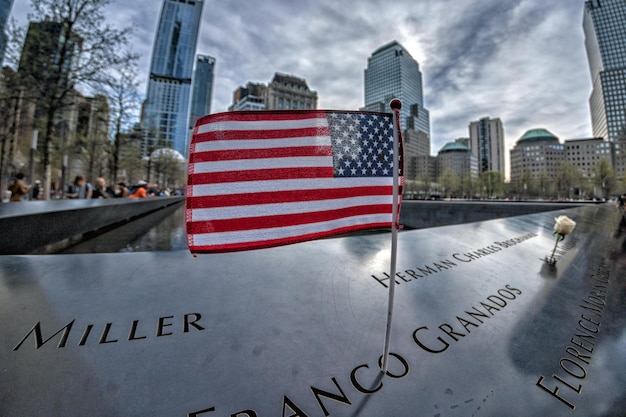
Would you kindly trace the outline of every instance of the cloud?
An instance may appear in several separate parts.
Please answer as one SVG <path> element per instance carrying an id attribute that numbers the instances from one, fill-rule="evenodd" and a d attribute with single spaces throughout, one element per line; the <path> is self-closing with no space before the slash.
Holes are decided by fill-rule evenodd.
<path id="1" fill-rule="evenodd" d="M 467 124 L 484 116 L 499 117 L 504 123 L 507 150 L 528 129 L 542 127 L 549 129 L 563 140 L 590 136 L 590 119 L 587 101 L 591 90 L 582 29 L 583 2 L 546 2 L 542 0 L 398 0 L 391 2 L 380 0 L 362 0 L 358 2 L 327 0 L 268 0 L 260 2 L 205 0 L 197 52 L 216 57 L 216 74 L 212 109 L 224 112 L 231 103 L 233 90 L 249 81 L 268 83 L 276 71 L 305 78 L 310 88 L 318 92 L 320 108 L 357 109 L 363 105 L 363 74 L 368 58 L 374 50 L 392 40 L 398 40 L 419 63 L 423 76 L 425 105 L 430 110 L 432 151 L 436 153 L 446 142 L 468 134 Z M 142 55 L 140 66 L 142 88 L 144 93 L 161 2 L 154 0 L 137 0 L 130 2 L 115 0 L 107 10 L 106 17 L 120 27 L 134 25 L 132 49 Z M 28 6 L 16 1 L 13 12 L 25 20 Z"/>
<path id="2" fill-rule="evenodd" d="M 463 18 L 462 23 L 475 20 L 478 15 L 483 16 L 482 23 L 470 30 L 471 24 L 464 25 L 466 35 L 472 41 L 452 39 L 451 54 L 443 53 L 444 58 L 434 59 L 433 78 L 426 78 L 427 107 L 430 103 L 434 149 L 457 136 L 466 136 L 469 122 L 485 116 L 498 117 L 504 122 L 507 149 L 513 148 L 515 142 L 526 130 L 537 127 L 547 127 L 564 139 L 589 135 L 589 121 L 586 99 L 591 88 L 588 78 L 581 26 L 571 29 L 572 21 L 582 22 L 582 7 L 570 8 L 542 5 L 528 1 L 504 4 L 491 15 L 483 13 Z M 451 41 L 440 42 L 443 48 Z"/>

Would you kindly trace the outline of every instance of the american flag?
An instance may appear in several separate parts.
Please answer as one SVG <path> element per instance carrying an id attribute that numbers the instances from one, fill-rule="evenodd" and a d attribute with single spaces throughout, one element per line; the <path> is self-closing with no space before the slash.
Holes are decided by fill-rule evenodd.
<path id="1" fill-rule="evenodd" d="M 391 114 L 360 112 L 314 110 L 310 111 L 281 111 L 229 112 L 205 116 L 197 121 L 190 145 L 186 207 L 186 221 L 188 245 L 192 253 L 235 251 L 270 247 L 337 235 L 360 230 L 391 227 L 398 220 L 392 218 L 393 189 L 393 119 Z M 400 146 L 399 183 L 402 184 L 402 151 Z"/>

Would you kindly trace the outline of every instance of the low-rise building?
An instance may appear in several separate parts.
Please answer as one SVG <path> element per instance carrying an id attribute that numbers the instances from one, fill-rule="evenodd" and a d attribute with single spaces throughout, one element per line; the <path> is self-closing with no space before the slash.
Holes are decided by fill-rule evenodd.
<path id="1" fill-rule="evenodd" d="M 579 169 L 584 178 L 589 178 L 593 177 L 593 170 L 596 164 L 602 159 L 606 159 L 613 168 L 614 166 L 614 149 L 615 143 L 607 141 L 602 138 L 586 138 L 584 139 L 577 139 L 565 140 L 564 144 L 565 148 L 565 155 L 566 161 L 571 163 Z"/>
<path id="2" fill-rule="evenodd" d="M 446 144 L 439 152 L 437 158 L 437 168 L 438 176 L 442 175 L 447 170 L 451 171 L 461 178 L 468 176 L 478 176 L 478 160 L 472 153 L 469 147 L 460 142 L 454 141 Z"/>
<path id="3" fill-rule="evenodd" d="M 243 86 L 238 87 L 233 93 L 233 104 L 227 109 L 230 111 L 253 110 L 265 110 L 267 109 L 265 96 L 267 88 L 264 84 L 248 82 L 245 87 Z"/>
<path id="4" fill-rule="evenodd" d="M 515 147 L 510 151 L 511 169 L 511 181 L 515 182 L 520 179 L 524 171 L 529 172 L 532 177 L 538 177 L 540 173 L 544 173 L 550 177 L 555 178 L 562 162 L 565 158 L 565 149 L 564 145 L 560 143 L 558 138 L 546 129 L 539 128 L 529 130 L 517 141 Z"/>
<path id="5" fill-rule="evenodd" d="M 271 82 L 266 86 L 265 84 L 248 82 L 245 87 L 241 86 L 236 89 L 233 94 L 233 102 L 228 111 L 251 110 L 309 110 L 317 108 L 317 92 L 310 89 L 304 79 L 290 75 L 275 73 Z"/>

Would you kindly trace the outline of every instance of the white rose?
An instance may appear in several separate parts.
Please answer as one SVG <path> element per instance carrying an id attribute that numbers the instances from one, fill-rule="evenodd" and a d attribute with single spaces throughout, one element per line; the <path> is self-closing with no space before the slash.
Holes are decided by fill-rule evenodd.
<path id="1" fill-rule="evenodd" d="M 564 215 L 562 215 L 555 219 L 556 223 L 555 224 L 553 233 L 562 235 L 564 236 L 570 234 L 574 230 L 576 223 L 571 219 Z"/>

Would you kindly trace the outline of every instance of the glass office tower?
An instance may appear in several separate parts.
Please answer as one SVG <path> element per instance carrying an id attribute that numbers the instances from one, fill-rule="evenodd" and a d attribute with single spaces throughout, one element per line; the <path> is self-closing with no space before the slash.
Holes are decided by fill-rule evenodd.
<path id="1" fill-rule="evenodd" d="M 430 137 L 429 111 L 424 108 L 422 78 L 418 63 L 414 60 L 406 49 L 395 40 L 375 50 L 368 59 L 368 65 L 364 72 L 365 110 L 390 112 L 389 103 L 393 98 L 399 98 L 403 104 L 401 112 L 401 122 L 403 130 L 411 129 L 423 132 Z"/>
<path id="2" fill-rule="evenodd" d="M 189 123 L 190 130 L 193 130 L 197 119 L 205 115 L 210 114 L 211 110 L 212 93 L 214 81 L 215 58 L 207 55 L 198 54 L 192 84 L 192 96 Z"/>
<path id="3" fill-rule="evenodd" d="M 0 0 L 0 65 L 3 61 L 4 53 L 7 45 L 8 37 L 6 33 L 6 26 L 12 6 L 14 0 Z"/>
<path id="4" fill-rule="evenodd" d="M 202 14 L 203 0 L 164 0 L 154 44 L 147 90 L 147 96 L 142 115 L 143 140 L 142 151 L 144 156 L 159 148 L 170 147 L 186 156 L 188 152 L 187 136 L 188 132 L 190 93 L 198 33 Z"/>
<path id="5" fill-rule="evenodd" d="M 620 133 L 626 135 L 626 80 L 626 0 L 588 0 L 585 4 L 583 27 L 585 35 L 585 43 L 593 86 L 592 92 L 589 100 L 592 122 L 593 135 L 614 142 L 618 140 Z"/>
<path id="6" fill-rule="evenodd" d="M 422 77 L 418 64 L 404 47 L 395 40 L 374 51 L 368 59 L 368 64 L 364 72 L 364 85 L 365 105 L 362 109 L 368 111 L 386 112 L 390 113 L 389 103 L 394 97 L 402 100 L 401 119 L 401 124 L 404 135 L 405 176 L 412 179 L 427 168 L 428 163 L 424 163 L 430 156 L 430 128 L 429 111 L 424 107 Z"/>

